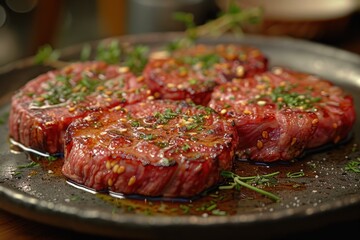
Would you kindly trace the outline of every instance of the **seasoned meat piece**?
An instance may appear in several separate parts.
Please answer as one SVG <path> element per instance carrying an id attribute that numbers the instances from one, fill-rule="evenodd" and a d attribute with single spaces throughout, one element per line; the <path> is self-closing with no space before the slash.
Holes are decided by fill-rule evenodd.
<path id="1" fill-rule="evenodd" d="M 66 129 L 70 122 L 77 118 L 83 117 L 90 112 L 113 107 L 118 105 L 122 106 L 144 100 L 149 96 L 150 91 L 143 82 L 143 78 L 137 78 L 125 68 L 113 65 L 108 65 L 102 62 L 87 62 L 85 63 L 74 63 L 60 70 L 55 70 L 45 73 L 30 81 L 17 92 L 12 98 L 11 108 L 9 122 L 9 132 L 12 139 L 28 147 L 41 152 L 53 154 L 63 152 L 63 136 Z"/>
<path id="2" fill-rule="evenodd" d="M 209 102 L 211 93 L 213 89 L 217 84 L 230 81 L 234 78 L 239 78 L 251 76 L 257 73 L 267 71 L 267 58 L 257 49 L 249 46 L 225 45 L 208 46 L 199 44 L 187 49 L 182 49 L 174 52 L 170 55 L 161 57 L 151 58 L 145 68 L 144 73 L 145 78 L 153 93 L 159 95 L 161 98 L 177 100 L 189 99 L 198 104 L 205 105 Z"/>
<path id="3" fill-rule="evenodd" d="M 274 67 L 273 71 L 257 75 L 249 78 L 237 80 L 217 86 L 208 105 L 234 121 L 241 137 L 237 152 L 240 157 L 258 161 L 270 162 L 280 160 L 290 160 L 301 156 L 305 149 L 314 148 L 330 143 L 337 143 L 348 136 L 355 122 L 355 110 L 352 96 L 348 95 L 339 87 L 326 80 L 307 74 Z"/>
<path id="4" fill-rule="evenodd" d="M 82 119 L 74 121 L 69 127 L 65 136 L 65 156 L 62 171 L 65 176 L 78 183 L 96 190 L 105 190 L 126 194 L 138 194 L 148 196 L 183 197 L 191 197 L 217 184 L 222 170 L 230 170 L 233 162 L 234 150 L 238 142 L 238 136 L 231 120 L 225 120 L 211 108 L 187 103 L 186 101 L 156 100 L 151 102 L 142 102 L 122 108 L 116 108 L 106 111 L 93 113 Z"/>

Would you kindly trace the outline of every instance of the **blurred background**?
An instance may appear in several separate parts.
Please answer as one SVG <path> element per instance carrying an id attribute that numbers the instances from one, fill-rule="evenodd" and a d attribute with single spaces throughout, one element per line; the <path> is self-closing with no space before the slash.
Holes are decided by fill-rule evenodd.
<path id="1" fill-rule="evenodd" d="M 0 66 L 28 56 L 34 55 L 39 47 L 47 43 L 56 48 L 61 48 L 72 45 L 113 36 L 128 34 L 137 34 L 149 32 L 180 31 L 185 29 L 184 24 L 172 18 L 175 11 L 189 12 L 194 14 L 196 24 L 202 24 L 217 17 L 220 12 L 226 9 L 231 0 L 222 0 L 75 0 L 0 0 Z M 268 35 L 295 37 L 330 45 L 360 54 L 360 0 L 238 0 L 234 2 L 245 8 L 255 6 L 262 7 L 264 11 L 263 20 L 261 24 L 245 29 L 245 33 L 252 33 Z"/>

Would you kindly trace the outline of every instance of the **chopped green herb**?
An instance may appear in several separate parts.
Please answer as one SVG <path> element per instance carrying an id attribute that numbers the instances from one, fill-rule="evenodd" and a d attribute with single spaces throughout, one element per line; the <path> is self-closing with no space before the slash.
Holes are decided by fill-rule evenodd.
<path id="1" fill-rule="evenodd" d="M 86 96 L 90 95 L 91 93 L 95 92 L 96 88 L 101 82 L 96 78 L 91 78 L 84 74 L 83 74 L 81 79 L 77 83 L 73 82 L 70 75 L 60 75 L 56 76 L 55 80 L 47 83 L 45 87 L 46 93 L 39 96 L 33 96 L 34 99 L 33 104 L 34 106 L 39 107 L 49 105 L 49 106 L 68 103 L 77 103 L 84 100 Z"/>
<path id="2" fill-rule="evenodd" d="M 350 171 L 356 173 L 360 173 L 360 157 L 359 157 L 354 160 L 350 161 L 346 164 L 345 169 L 346 171 Z"/>
<path id="3" fill-rule="evenodd" d="M 190 85 L 196 85 L 198 81 L 195 79 L 189 79 L 188 81 Z"/>
<path id="4" fill-rule="evenodd" d="M 285 175 L 290 178 L 297 178 L 305 176 L 305 173 L 302 171 L 298 171 L 300 172 L 291 172 L 293 173 L 289 172 Z"/>
<path id="5" fill-rule="evenodd" d="M 213 204 L 207 207 L 206 210 L 207 211 L 211 211 L 217 208 L 217 204 L 215 204 L 217 203 Z"/>
<path id="6" fill-rule="evenodd" d="M 167 158 L 163 157 L 162 159 L 161 157 L 160 164 L 162 166 L 171 166 L 175 164 L 175 161 L 173 160 L 171 160 Z"/>
<path id="7" fill-rule="evenodd" d="M 151 216 L 153 214 L 151 210 L 152 209 L 146 208 L 143 213 L 147 216 Z"/>
<path id="8" fill-rule="evenodd" d="M 186 205 L 180 204 L 179 207 L 183 212 L 184 214 L 188 214 L 190 211 L 190 207 Z"/>
<path id="9" fill-rule="evenodd" d="M 171 109 L 165 109 L 165 111 L 163 113 L 157 112 L 154 114 L 154 117 L 157 119 L 157 123 L 160 124 L 166 124 L 168 123 L 170 119 L 172 119 L 176 118 L 179 114 L 180 113 L 175 112 Z"/>
<path id="10" fill-rule="evenodd" d="M 220 56 L 215 54 L 205 54 L 203 55 L 191 56 L 186 56 L 182 58 L 182 60 L 183 62 L 192 66 L 200 64 L 202 69 L 208 69 L 212 67 L 215 64 L 220 62 Z M 192 83 L 194 84 L 198 83 L 196 82 Z"/>
<path id="11" fill-rule="evenodd" d="M 140 122 L 136 120 L 130 120 L 129 123 L 132 127 L 139 127 L 140 126 Z"/>
<path id="12" fill-rule="evenodd" d="M 190 148 L 190 144 L 189 146 L 186 142 L 182 147 L 182 150 L 185 151 L 189 150 Z"/>
<path id="13" fill-rule="evenodd" d="M 230 108 L 232 106 L 230 104 L 226 103 L 225 103 L 223 107 L 226 108 Z"/>
<path id="14" fill-rule="evenodd" d="M 226 216 L 227 214 L 227 212 L 225 211 L 223 211 L 219 209 L 215 209 L 211 211 L 212 215 L 221 216 Z"/>
<path id="15" fill-rule="evenodd" d="M 295 86 L 288 85 L 286 86 L 281 86 L 274 88 L 270 96 L 273 102 L 277 104 L 280 109 L 284 107 L 295 107 L 300 108 L 305 110 L 310 109 L 314 106 L 314 103 L 321 101 L 321 97 L 312 97 L 308 94 L 300 94 L 295 92 L 291 92 L 291 89 L 295 87 Z"/>
<path id="16" fill-rule="evenodd" d="M 146 140 L 146 141 L 153 140 L 157 137 L 156 136 L 152 134 L 143 134 L 143 133 L 139 135 L 140 138 Z"/>
<path id="17" fill-rule="evenodd" d="M 60 56 L 59 52 L 55 50 L 48 44 L 47 44 L 43 46 L 42 46 L 38 49 L 37 53 L 34 58 L 35 64 L 43 64 L 48 61 L 53 61 L 58 60 L 59 56 Z"/>
<path id="18" fill-rule="evenodd" d="M 30 163 L 22 165 L 17 166 L 18 169 L 30 168 L 39 166 L 40 165 L 36 162 L 32 161 Z"/>
<path id="19" fill-rule="evenodd" d="M 169 146 L 169 143 L 167 142 L 155 142 L 155 146 L 156 145 L 161 148 L 164 148 Z"/>

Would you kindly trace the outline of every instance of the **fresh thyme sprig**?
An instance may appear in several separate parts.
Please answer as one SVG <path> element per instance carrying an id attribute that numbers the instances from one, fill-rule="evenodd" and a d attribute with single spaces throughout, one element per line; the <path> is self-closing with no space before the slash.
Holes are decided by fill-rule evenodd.
<path id="1" fill-rule="evenodd" d="M 194 17 L 191 13 L 183 12 L 176 12 L 174 15 L 174 19 L 180 21 L 184 23 L 186 28 L 185 33 L 185 37 L 176 40 L 170 43 L 167 48 L 170 51 L 177 50 L 175 49 L 186 47 L 193 44 L 196 40 L 202 37 L 218 37 L 226 33 L 232 33 L 236 36 L 241 36 L 245 33 L 243 29 L 245 25 L 254 24 L 259 24 L 262 20 L 263 11 L 260 7 L 242 8 L 233 2 L 231 2 L 227 10 L 223 12 L 216 18 L 205 23 L 205 24 L 196 26 L 194 22 Z"/>
<path id="2" fill-rule="evenodd" d="M 258 185 L 263 185 L 268 184 L 271 182 L 271 178 L 273 178 L 280 173 L 278 172 L 271 173 L 269 174 L 252 176 L 246 177 L 242 177 L 232 172 L 228 171 L 222 171 L 220 175 L 227 179 L 233 180 L 229 182 L 229 185 L 223 185 L 218 188 L 222 190 L 227 189 L 231 189 L 236 188 L 234 189 L 240 190 L 241 187 L 245 187 L 256 192 L 261 194 L 267 197 L 276 202 L 278 202 L 282 199 L 276 195 L 272 193 L 266 191 L 255 186 Z"/>

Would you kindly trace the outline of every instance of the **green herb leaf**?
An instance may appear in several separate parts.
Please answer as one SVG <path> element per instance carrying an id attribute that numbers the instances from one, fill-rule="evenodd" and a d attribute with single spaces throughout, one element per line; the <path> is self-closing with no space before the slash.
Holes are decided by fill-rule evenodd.
<path id="1" fill-rule="evenodd" d="M 36 55 L 34 60 L 35 62 L 35 64 L 43 64 L 48 61 L 53 61 L 58 59 L 60 55 L 58 51 L 54 50 L 49 44 L 43 45 L 45 46 L 40 47 Z"/>
<path id="2" fill-rule="evenodd" d="M 322 100 L 321 99 L 320 97 L 313 97 L 312 98 L 310 94 L 300 94 L 295 92 L 291 92 L 292 87 L 293 88 L 297 86 L 288 85 L 286 86 L 281 86 L 274 88 L 270 96 L 273 102 L 277 104 L 280 109 L 283 107 L 295 107 L 300 108 L 305 110 L 313 107 L 315 102 L 316 103 Z"/>
<path id="3" fill-rule="evenodd" d="M 100 42 L 97 48 L 96 60 L 100 60 L 105 62 L 109 64 L 116 64 L 120 63 L 121 51 L 121 49 L 118 41 L 116 40 L 112 40 L 110 43 Z"/>
<path id="4" fill-rule="evenodd" d="M 351 161 L 346 164 L 345 169 L 346 171 L 350 171 L 356 173 L 360 173 L 360 157 L 359 157 L 356 159 Z"/>

